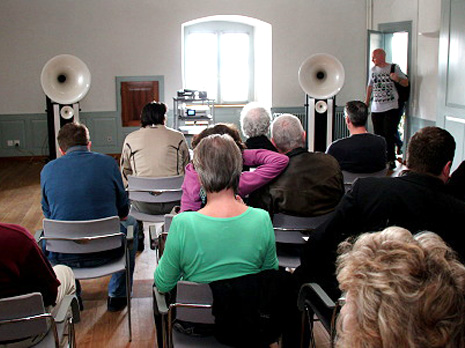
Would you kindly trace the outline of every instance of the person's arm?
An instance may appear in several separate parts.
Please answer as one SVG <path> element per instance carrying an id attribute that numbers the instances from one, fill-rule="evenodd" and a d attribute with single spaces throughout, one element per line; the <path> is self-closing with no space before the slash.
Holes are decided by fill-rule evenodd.
<path id="1" fill-rule="evenodd" d="M 276 251 L 276 246 L 274 230 L 272 225 L 271 220 L 267 214 L 264 220 L 264 232 L 266 235 L 266 250 L 264 263 L 261 269 L 261 271 L 265 270 L 274 269 L 278 270 L 279 264 Z"/>
<path id="2" fill-rule="evenodd" d="M 174 216 L 166 242 L 163 254 L 155 270 L 154 277 L 154 281 L 158 291 L 163 293 L 168 292 L 176 286 L 177 282 L 181 279 L 182 271 L 180 263 L 181 259 L 181 255 L 180 251 L 181 247 L 177 220 Z"/>
<path id="3" fill-rule="evenodd" d="M 181 207 L 180 211 L 198 211 L 201 207 L 200 189 L 201 187 L 200 181 L 197 173 L 194 168 L 192 163 L 189 163 L 185 168 L 184 180 L 182 186 Z"/>
<path id="4" fill-rule="evenodd" d="M 183 135 L 183 138 L 179 146 L 178 157 L 178 161 L 177 163 L 179 164 L 180 168 L 178 168 L 178 173 L 182 176 L 185 172 L 185 167 L 189 164 L 190 160 L 190 156 L 187 144 L 185 139 Z"/>
<path id="5" fill-rule="evenodd" d="M 238 193 L 243 197 L 257 189 L 265 185 L 275 178 L 284 171 L 288 164 L 289 160 L 288 156 L 267 150 L 260 149 L 258 150 L 243 150 L 243 157 L 244 165 L 252 167 L 258 166 L 253 172 L 243 172 L 240 177 Z"/>
<path id="6" fill-rule="evenodd" d="M 115 188 L 116 200 L 118 215 L 122 221 L 126 219 L 129 212 L 129 202 L 128 195 L 125 189 L 119 169 L 116 163 L 113 163 L 112 168 Z"/>
<path id="7" fill-rule="evenodd" d="M 123 145 L 121 157 L 120 162 L 120 168 L 124 186 L 127 187 L 128 184 L 127 179 L 129 175 L 133 175 L 133 171 L 130 160 L 132 154 L 132 150 L 129 144 L 125 141 Z"/>
<path id="8" fill-rule="evenodd" d="M 370 84 L 368 87 L 367 85 L 366 98 L 365 103 L 368 107 L 370 104 L 372 91 L 372 87 Z"/>
<path id="9" fill-rule="evenodd" d="M 42 169 L 41 176 L 41 193 L 42 191 L 41 203 L 43 214 L 45 218 L 50 218 L 51 215 L 50 210 L 49 203 L 46 195 L 45 184 L 45 175 L 43 170 Z"/>
<path id="10" fill-rule="evenodd" d="M 401 71 L 399 66 L 396 64 L 395 68 L 393 73 L 390 74 L 390 78 L 395 82 L 399 83 L 401 86 L 406 87 L 409 85 L 409 81 L 406 75 Z"/>
<path id="11" fill-rule="evenodd" d="M 19 272 L 23 281 L 29 285 L 26 287 L 33 291 L 37 291 L 42 294 L 45 306 L 55 305 L 58 288 L 60 284 L 56 276 L 50 263 L 40 249 L 34 238 L 31 236 L 22 246 L 25 250 L 26 256 Z"/>

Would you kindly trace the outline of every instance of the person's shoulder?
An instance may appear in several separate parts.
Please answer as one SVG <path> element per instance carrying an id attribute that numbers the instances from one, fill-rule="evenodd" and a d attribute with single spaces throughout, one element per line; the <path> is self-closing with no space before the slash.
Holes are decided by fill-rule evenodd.
<path id="1" fill-rule="evenodd" d="M 332 155 L 321 152 L 309 152 L 310 156 L 309 157 L 316 161 L 339 168 L 339 164 L 338 162 Z"/>
<path id="2" fill-rule="evenodd" d="M 27 242 L 34 242 L 35 244 L 35 240 L 29 231 L 25 228 L 19 225 L 15 224 L 0 223 L 0 239 L 16 239 L 21 240 L 22 243 Z"/>
<path id="3" fill-rule="evenodd" d="M 125 143 L 132 141 L 135 137 L 136 138 L 140 137 L 144 130 L 144 128 L 140 128 L 136 130 L 135 130 L 128 134 L 127 135 L 125 139 Z"/>
<path id="4" fill-rule="evenodd" d="M 265 210 L 264 209 L 251 207 L 249 206 L 246 212 L 248 214 L 251 216 L 255 216 L 263 219 L 270 219 L 269 213 Z"/>
<path id="5" fill-rule="evenodd" d="M 166 132 L 172 135 L 180 138 L 184 138 L 184 136 L 182 132 L 174 129 L 170 127 L 166 126 L 163 127 L 163 128 L 165 132 Z"/>

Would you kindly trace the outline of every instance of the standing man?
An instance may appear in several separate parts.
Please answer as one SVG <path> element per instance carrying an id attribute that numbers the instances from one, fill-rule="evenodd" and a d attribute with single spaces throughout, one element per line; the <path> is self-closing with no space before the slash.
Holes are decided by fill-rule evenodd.
<path id="1" fill-rule="evenodd" d="M 401 71 L 398 65 L 395 65 L 394 72 L 391 73 L 391 64 L 385 61 L 386 55 L 384 49 L 375 49 L 372 54 L 372 60 L 375 66 L 371 70 L 367 89 L 366 106 L 370 105 L 370 101 L 373 93 L 373 98 L 371 106 L 372 119 L 375 133 L 382 136 L 386 139 L 387 147 L 387 159 L 389 163 L 390 169 L 395 169 L 395 139 L 400 118 L 398 95 L 394 82 L 398 83 L 406 88 L 409 83 L 408 79 L 405 74 Z"/>
<path id="2" fill-rule="evenodd" d="M 58 135 L 59 149 L 63 156 L 46 164 L 41 173 L 42 207 L 45 218 L 60 220 L 87 220 L 98 219 L 113 216 L 119 216 L 121 221 L 121 232 L 126 233 L 129 225 L 134 226 L 134 246 L 130 253 L 130 265 L 131 285 L 137 247 L 138 228 L 136 220 L 128 215 L 129 209 L 129 202 L 117 163 L 112 157 L 90 151 L 91 143 L 86 125 L 72 122 L 67 124 L 60 129 Z M 89 267 L 101 265 L 121 256 L 124 250 L 116 249 L 108 252 L 95 254 L 76 254 L 48 253 L 48 258 L 52 264 L 63 264 L 73 267 Z M 124 309 L 127 304 L 125 274 L 124 271 L 113 274 L 108 287 L 108 311 L 118 311 Z"/>

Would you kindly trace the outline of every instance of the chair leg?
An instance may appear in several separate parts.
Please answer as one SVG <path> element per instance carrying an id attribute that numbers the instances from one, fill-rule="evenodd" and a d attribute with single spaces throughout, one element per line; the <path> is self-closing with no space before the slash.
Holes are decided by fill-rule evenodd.
<path id="1" fill-rule="evenodd" d="M 75 334 L 73 317 L 70 317 L 68 321 L 68 347 L 73 348 L 75 348 L 76 347 Z"/>
<path id="2" fill-rule="evenodd" d="M 131 296 L 130 277 L 130 273 L 129 254 L 127 250 L 126 252 L 126 265 L 127 263 L 126 272 L 126 290 L 127 302 L 128 320 L 129 338 L 129 342 L 133 341 L 132 340 L 132 332 L 131 311 Z"/>

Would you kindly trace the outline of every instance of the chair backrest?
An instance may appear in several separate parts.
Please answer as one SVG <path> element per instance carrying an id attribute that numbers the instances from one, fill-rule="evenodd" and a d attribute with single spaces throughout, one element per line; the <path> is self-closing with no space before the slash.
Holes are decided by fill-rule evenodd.
<path id="1" fill-rule="evenodd" d="M 388 169 L 387 167 L 384 169 L 376 172 L 368 173 L 356 173 L 350 172 L 343 170 L 342 171 L 344 182 L 344 184 L 353 184 L 353 183 L 357 178 L 376 177 L 385 177 L 387 174 Z"/>
<path id="2" fill-rule="evenodd" d="M 99 252 L 118 248 L 123 245 L 123 238 L 124 234 L 120 232 L 120 222 L 118 216 L 111 217 L 93 220 L 77 221 L 68 221 L 44 219 L 43 224 L 44 236 L 41 238 L 46 240 L 46 250 L 54 252 L 79 254 L 82 253 Z"/>
<path id="3" fill-rule="evenodd" d="M 180 201 L 182 194 L 182 189 L 181 187 L 184 180 L 184 176 L 163 177 L 157 178 L 144 177 L 128 176 L 128 187 L 129 199 L 132 201 L 136 201 L 150 203 L 163 203 Z"/>
<path id="4" fill-rule="evenodd" d="M 211 290 L 208 284 L 190 282 L 188 281 L 179 281 L 177 284 L 176 302 L 170 305 L 176 307 L 176 317 L 177 319 L 194 323 L 210 324 L 214 324 L 214 317 L 212 314 L 211 306 L 213 302 L 213 298 Z"/>
<path id="5" fill-rule="evenodd" d="M 47 332 L 52 318 L 51 314 L 45 312 L 42 295 L 38 292 L 12 297 L 0 299 L 0 342 L 5 341 L 25 339 L 25 338 L 38 335 Z"/>
<path id="6" fill-rule="evenodd" d="M 281 213 L 273 215 L 273 224 L 275 232 L 276 243 L 297 244 L 305 244 L 303 237 L 310 232 L 315 229 L 333 215 L 333 212 L 330 213 L 313 217 L 306 217 L 294 216 Z"/>

